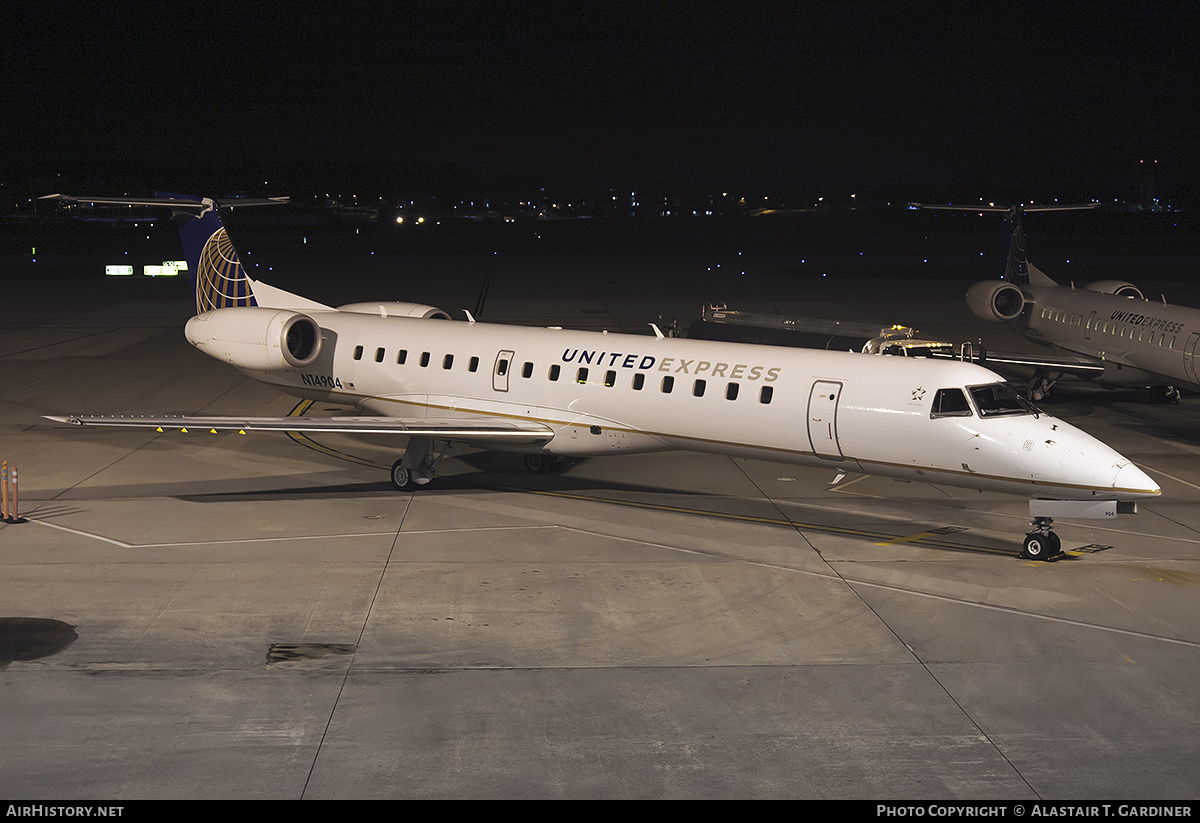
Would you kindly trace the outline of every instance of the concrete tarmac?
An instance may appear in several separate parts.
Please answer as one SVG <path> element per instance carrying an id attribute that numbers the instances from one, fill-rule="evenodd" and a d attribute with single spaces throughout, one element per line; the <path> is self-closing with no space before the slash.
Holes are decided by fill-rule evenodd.
<path id="1" fill-rule="evenodd" d="M 1064 384 L 1050 411 L 1110 443 L 1160 482 L 1164 496 L 1115 521 L 1055 521 L 1068 555 L 1050 564 L 1017 559 L 1029 512 L 1022 498 L 855 476 L 833 485 L 830 471 L 685 453 L 592 458 L 553 476 L 527 476 L 517 458 L 458 447 L 442 462 L 436 484 L 413 495 L 393 492 L 385 475 L 398 444 L 347 438 L 76 429 L 41 419 L 48 413 L 286 414 L 296 404 L 193 349 L 181 336 L 190 303 L 181 286 L 161 282 L 13 281 L 0 304 L 0 458 L 19 468 L 22 524 L 0 526 L 0 797 L 49 799 L 230 798 L 609 798 L 1194 799 L 1200 796 L 1200 560 L 1200 398 L 1153 407 L 1140 394 Z M 375 261 L 398 272 L 381 297 L 472 307 L 481 269 L 494 266 L 486 319 L 636 331 L 668 318 L 692 319 L 706 297 L 751 309 L 903 322 L 952 338 L 1014 343 L 972 320 L 961 301 L 968 282 L 792 278 L 796 260 L 738 261 L 749 273 L 712 270 L 713 261 L 678 257 L 512 258 L 499 262 L 445 257 Z M 302 292 L 282 272 L 268 281 Z"/>

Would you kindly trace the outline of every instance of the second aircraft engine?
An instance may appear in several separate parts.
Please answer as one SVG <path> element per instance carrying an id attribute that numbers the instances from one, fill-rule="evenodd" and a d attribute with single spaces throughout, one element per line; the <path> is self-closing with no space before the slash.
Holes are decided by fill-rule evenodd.
<path id="1" fill-rule="evenodd" d="M 1088 290 L 1094 291 L 1106 294 L 1131 298 L 1144 299 L 1143 295 L 1137 287 L 1132 284 L 1125 281 L 1111 280 L 1104 280 L 1091 283 L 1085 287 Z"/>
<path id="2" fill-rule="evenodd" d="M 338 307 L 338 311 L 365 314 L 371 314 L 386 317 L 410 317 L 414 318 L 450 320 L 450 316 L 443 310 L 429 305 L 403 302 L 363 302 L 344 305 Z"/>
<path id="3" fill-rule="evenodd" d="M 967 302 L 972 312 L 982 320 L 1006 322 L 1014 320 L 1020 316 L 1025 306 L 1025 296 L 1019 287 L 1001 280 L 989 280 L 976 283 L 969 289 L 966 296 Z"/>

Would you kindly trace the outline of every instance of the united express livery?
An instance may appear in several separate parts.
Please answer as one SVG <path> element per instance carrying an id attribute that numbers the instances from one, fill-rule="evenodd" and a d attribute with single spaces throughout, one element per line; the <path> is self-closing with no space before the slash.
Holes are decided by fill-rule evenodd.
<path id="1" fill-rule="evenodd" d="M 1059 553 L 1059 539 L 1050 528 L 1053 516 L 1111 517 L 1161 493 L 1156 484 L 1129 460 L 1085 433 L 1032 407 L 995 373 L 972 364 L 674 338 L 661 334 L 635 335 L 512 326 L 453 320 L 441 309 L 414 303 L 374 302 L 330 307 L 248 278 L 218 216 L 219 205 L 247 205 L 170 194 L 145 199 L 50 196 L 73 202 L 167 206 L 178 218 L 195 285 L 196 315 L 187 322 L 186 337 L 196 348 L 287 394 L 345 406 L 348 415 L 323 418 L 61 416 L 50 419 L 79 425 L 203 427 L 220 430 L 379 433 L 405 436 L 407 443 L 390 471 L 393 486 L 406 492 L 429 483 L 447 441 L 521 453 L 530 472 L 550 471 L 570 457 L 680 449 L 776 461 L 1027 496 L 1031 501 L 1032 529 L 1023 543 L 1026 557 L 1045 557 Z"/>

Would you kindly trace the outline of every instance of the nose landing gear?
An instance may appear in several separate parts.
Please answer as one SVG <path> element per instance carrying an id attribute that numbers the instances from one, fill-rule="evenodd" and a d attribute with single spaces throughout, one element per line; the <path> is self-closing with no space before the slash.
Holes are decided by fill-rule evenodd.
<path id="1" fill-rule="evenodd" d="M 1020 555 L 1023 559 L 1046 560 L 1056 557 L 1062 554 L 1060 537 L 1051 530 L 1053 518 L 1044 516 L 1035 516 L 1031 522 L 1032 531 L 1025 536 L 1022 551 Z"/>

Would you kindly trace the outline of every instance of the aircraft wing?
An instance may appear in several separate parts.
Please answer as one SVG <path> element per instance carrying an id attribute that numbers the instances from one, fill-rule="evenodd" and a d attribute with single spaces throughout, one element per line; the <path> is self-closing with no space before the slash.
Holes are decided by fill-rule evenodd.
<path id="1" fill-rule="evenodd" d="M 961 360 L 997 370 L 1015 369 L 1026 370 L 1040 368 L 1084 378 L 1094 378 L 1104 373 L 1104 365 L 1096 360 L 1079 356 L 1056 357 L 1047 355 L 994 351 L 983 348 L 969 348 L 965 354 L 960 351 L 934 351 L 930 356 L 938 358 Z"/>
<path id="2" fill-rule="evenodd" d="M 222 416 L 159 416 L 47 415 L 45 419 L 73 425 L 167 429 L 189 429 L 220 431 L 281 431 L 286 432 L 376 434 L 426 437 L 469 442 L 502 442 L 513 445 L 529 445 L 547 442 L 553 437 L 553 430 L 541 423 L 500 418 L 406 419 L 387 417 L 244 417 Z"/>
<path id="3" fill-rule="evenodd" d="M 915 330 L 901 326 L 884 327 L 859 321 L 840 321 L 818 318 L 745 312 L 727 309 L 723 306 L 708 306 L 703 309 L 701 320 L 689 329 L 689 336 L 711 339 L 728 339 L 713 334 L 711 330 L 726 326 L 745 330 L 770 340 L 758 340 L 777 345 L 810 348 L 829 348 L 825 338 L 843 348 L 848 341 L 854 350 L 859 349 L 891 353 L 907 348 L 910 355 L 971 362 L 1000 371 L 1046 369 L 1083 378 L 1097 377 L 1105 371 L 1103 363 L 1080 355 L 1063 357 L 1049 355 L 996 351 L 970 345 L 958 346 L 939 341 L 920 338 Z M 888 343 L 896 346 L 888 352 Z M 789 334 L 774 334 L 782 330 Z"/>

